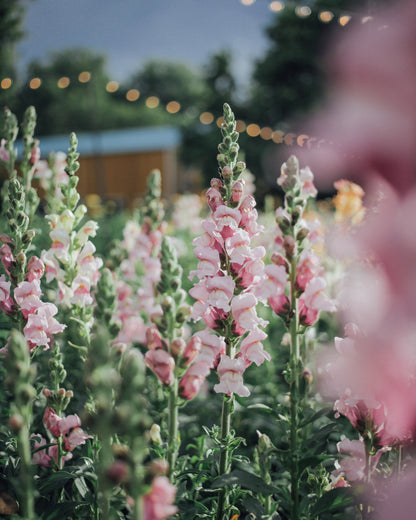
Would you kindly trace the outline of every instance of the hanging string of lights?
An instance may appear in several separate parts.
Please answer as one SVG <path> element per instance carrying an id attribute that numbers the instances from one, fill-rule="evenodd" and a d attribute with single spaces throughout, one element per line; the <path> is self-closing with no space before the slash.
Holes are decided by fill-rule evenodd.
<path id="1" fill-rule="evenodd" d="M 248 123 L 239 119 L 236 123 L 236 130 L 240 133 L 246 132 L 249 137 L 256 138 L 258 137 L 266 141 L 271 141 L 277 144 L 283 144 L 287 146 L 314 147 L 319 147 L 328 142 L 323 139 L 312 137 L 304 133 L 297 134 L 290 132 L 285 132 L 280 129 L 273 129 L 269 127 L 262 127 L 255 123 Z M 215 123 L 219 128 L 223 122 L 223 117 L 216 118 L 211 112 L 205 111 L 196 116 L 202 125 L 208 126 Z M 179 113 L 182 108 L 178 101 L 172 100 L 166 104 L 165 109 L 168 113 L 173 115 Z M 144 100 L 145 106 L 149 109 L 154 109 L 161 106 L 159 97 L 153 95 L 148 97 Z M 140 97 L 140 92 L 136 89 L 130 89 L 125 93 L 125 98 L 128 102 L 133 103 L 138 101 Z M 64 90 L 74 84 L 67 75 L 57 79 L 57 87 Z M 92 78 L 92 74 L 88 71 L 82 71 L 78 76 L 78 82 L 82 84 L 88 83 Z M 118 91 L 119 87 L 119 83 L 111 79 L 106 85 L 105 88 L 108 93 L 112 94 Z M 36 91 L 42 87 L 42 80 L 38 77 L 33 77 L 29 83 L 29 88 Z M 9 78 L 3 78 L 0 83 L 0 87 L 5 90 L 11 87 L 13 81 Z"/>
<path id="2" fill-rule="evenodd" d="M 237 124 L 237 131 L 241 133 L 246 132 L 249 136 L 254 138 L 259 137 L 264 140 L 270 140 L 277 144 L 284 144 L 288 146 L 313 147 L 319 147 L 324 144 L 332 144 L 325 140 L 312 137 L 304 133 L 296 134 L 291 132 L 287 133 L 279 129 L 274 130 L 269 127 L 261 127 L 255 123 L 249 123 L 239 120 Z M 353 17 L 359 17 L 361 23 L 367 23 L 373 20 L 373 16 L 363 16 L 356 13 L 335 13 L 329 10 L 319 10 L 314 13 L 312 8 L 307 5 L 295 5 L 295 13 L 300 18 L 306 19 L 313 15 L 317 16 L 319 21 L 326 24 L 337 21 L 340 27 L 346 27 Z M 271 11 L 276 13 L 284 10 L 287 5 L 294 6 L 293 3 L 274 0 L 272 1 L 267 0 L 268 6 Z M 181 104 L 173 99 L 164 107 L 169 114 L 178 114 L 181 110 Z M 202 125 L 210 125 L 214 123 L 215 116 L 209 112 L 203 112 L 198 115 Z M 124 94 L 127 101 L 133 103 L 139 100 L 140 96 L 139 90 L 134 88 L 129 90 Z M 154 95 L 146 98 L 145 102 L 146 108 L 153 109 L 160 105 L 160 98 Z M 66 89 L 71 85 L 71 78 L 62 75 L 57 81 L 57 88 Z M 116 80 L 110 80 L 105 87 L 106 91 L 111 94 L 117 92 L 120 86 Z M 34 77 L 29 82 L 29 88 L 34 91 L 42 87 L 42 78 Z M 78 76 L 78 83 L 88 83 L 92 77 L 90 71 L 82 71 Z M 13 82 L 11 78 L 7 77 L 0 80 L 0 89 L 7 90 L 12 86 Z M 256 0 L 239 0 L 243 6 L 250 6 L 255 4 Z M 216 124 L 220 127 L 223 121 L 221 117 L 216 120 Z"/>

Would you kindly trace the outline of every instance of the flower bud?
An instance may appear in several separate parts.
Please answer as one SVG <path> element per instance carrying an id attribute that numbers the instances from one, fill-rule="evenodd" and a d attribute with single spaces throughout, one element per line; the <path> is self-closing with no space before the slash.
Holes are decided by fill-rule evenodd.
<path id="1" fill-rule="evenodd" d="M 160 459 L 158 459 L 151 462 L 148 468 L 148 474 L 153 477 L 166 475 L 169 471 L 169 464 L 166 460 Z"/>
<path id="2" fill-rule="evenodd" d="M 178 338 L 174 340 L 173 340 L 170 346 L 171 348 L 171 352 L 174 357 L 176 357 L 180 356 L 184 352 L 185 346 L 186 345 L 184 340 L 182 339 L 184 338 Z"/>
<path id="3" fill-rule="evenodd" d="M 221 172 L 222 176 L 225 180 L 230 180 L 232 177 L 232 171 L 230 167 L 231 166 L 225 166 L 222 170 Z"/>
<path id="4" fill-rule="evenodd" d="M 129 465 L 124 461 L 120 460 L 116 460 L 108 469 L 106 473 L 107 479 L 116 484 L 123 484 L 128 482 L 130 476 Z"/>
<path id="5" fill-rule="evenodd" d="M 19 414 L 15 414 L 9 418 L 9 426 L 13 433 L 17 433 L 20 432 L 24 425 L 24 421 L 22 416 Z"/>
<path id="6" fill-rule="evenodd" d="M 162 441 L 160 433 L 160 426 L 157 424 L 153 424 L 150 429 L 150 438 L 152 443 L 156 445 L 161 445 L 162 443 Z"/>

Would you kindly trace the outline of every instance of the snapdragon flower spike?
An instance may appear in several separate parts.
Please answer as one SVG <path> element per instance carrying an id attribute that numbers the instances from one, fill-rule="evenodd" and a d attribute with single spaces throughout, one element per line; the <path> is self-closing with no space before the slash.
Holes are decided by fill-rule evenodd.
<path id="1" fill-rule="evenodd" d="M 76 414 L 63 417 L 58 416 L 52 408 L 48 407 L 45 411 L 43 418 L 44 425 L 54 438 L 62 437 L 65 451 L 70 452 L 76 447 L 85 444 L 86 439 L 92 439 L 93 437 L 87 434 L 80 428 L 81 424 L 81 420 Z"/>
<path id="2" fill-rule="evenodd" d="M 150 324 L 151 320 L 162 315 L 162 310 L 155 297 L 155 287 L 161 277 L 160 250 L 165 227 L 163 220 L 164 212 L 161 200 L 161 175 L 159 170 L 153 170 L 149 176 L 147 182 L 147 190 L 144 203 L 139 216 L 139 222 L 132 220 L 127 222 L 123 232 L 123 239 L 121 243 L 121 251 L 123 258 L 120 264 L 120 278 L 126 283 L 120 283 L 118 289 L 119 308 L 117 318 L 121 325 L 121 330 L 115 342 L 130 345 L 134 343 L 146 344 L 146 331 Z M 127 285 L 131 290 L 126 293 Z"/>
<path id="3" fill-rule="evenodd" d="M 96 250 L 89 238 L 95 236 L 98 227 L 96 223 L 90 220 L 82 224 L 87 208 L 79 202 L 79 195 L 77 191 L 77 186 L 79 179 L 76 175 L 79 166 L 77 148 L 77 137 L 71 133 L 70 144 L 66 163 L 60 155 L 61 169 L 65 177 L 65 181 L 57 183 L 61 196 L 54 200 L 53 207 L 57 211 L 46 216 L 50 224 L 50 233 L 51 245 L 49 250 L 43 250 L 41 256 L 45 269 L 47 282 L 56 281 L 55 301 L 60 308 L 66 309 L 71 308 L 85 325 L 82 335 L 89 335 L 93 320 L 92 307 L 94 300 L 92 293 L 96 287 L 99 277 L 99 271 L 103 264 L 102 260 L 94 256 Z"/>
<path id="4" fill-rule="evenodd" d="M 224 123 L 221 129 L 223 140 L 219 147 L 218 161 L 220 178 L 212 179 L 211 186 L 206 193 L 208 205 L 211 211 L 209 218 L 202 222 L 204 233 L 193 241 L 195 255 L 199 261 L 197 269 L 190 273 L 190 279 L 199 278 L 189 293 L 196 301 L 193 306 L 191 318 L 196 321 L 203 319 L 207 328 L 197 333 L 202 340 L 202 347 L 195 359 L 195 363 L 204 362 L 211 368 L 217 367 L 220 383 L 214 387 L 214 391 L 228 395 L 235 393 L 241 396 L 249 396 L 249 390 L 243 383 L 243 372 L 254 361 L 257 365 L 270 358 L 262 349 L 261 343 L 267 335 L 259 329 L 267 324 L 258 316 L 256 308 L 258 303 L 257 290 L 266 277 L 263 259 L 266 253 L 263 246 L 252 248 L 251 239 L 263 229 L 257 222 L 256 203 L 251 194 L 244 195 L 244 180 L 240 177 L 245 168 L 245 163 L 237 161 L 239 147 L 234 115 L 228 105 L 224 105 Z M 243 341 L 239 347 L 240 338 L 248 332 L 256 331 L 249 341 L 253 348 L 249 349 L 249 343 Z"/>
<path id="5" fill-rule="evenodd" d="M 265 268 L 267 276 L 257 294 L 262 299 L 266 298 L 275 313 L 281 316 L 287 324 L 290 319 L 290 310 L 292 293 L 290 287 L 290 279 L 294 277 L 295 283 L 293 294 L 299 301 L 300 325 L 311 326 L 318 320 L 320 311 L 333 312 L 338 308 L 335 301 L 326 295 L 325 290 L 327 285 L 324 276 L 324 271 L 319 255 L 312 249 L 317 243 L 319 235 L 316 230 L 320 222 L 305 220 L 304 215 L 307 199 L 311 197 L 316 197 L 317 191 L 313 183 L 313 174 L 308 167 L 300 169 L 297 157 L 292 156 L 282 165 L 281 174 L 277 182 L 285 192 L 285 205 L 276 210 L 276 218 L 277 226 L 274 243 L 274 250 L 271 258 L 273 263 Z M 290 272 L 295 268 L 295 273 Z"/>

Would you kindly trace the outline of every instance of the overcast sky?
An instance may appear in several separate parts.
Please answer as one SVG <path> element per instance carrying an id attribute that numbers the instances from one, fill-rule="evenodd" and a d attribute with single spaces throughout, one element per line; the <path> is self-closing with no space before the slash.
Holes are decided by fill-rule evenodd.
<path id="1" fill-rule="evenodd" d="M 41 0 L 27 1 L 27 11 L 25 24 L 26 36 L 18 47 L 20 69 L 32 59 L 45 60 L 50 52 L 76 46 L 83 46 L 108 56 L 108 73 L 117 81 L 123 81 L 150 59 L 156 58 L 182 61 L 194 67 L 199 67 L 207 63 L 210 55 L 219 50 L 228 49 L 232 52 L 236 77 L 242 83 L 248 78 L 254 59 L 262 55 L 268 46 L 264 30 L 272 21 L 275 14 L 269 8 L 270 0 L 256 0 L 252 5 L 246 6 L 239 0 Z"/>

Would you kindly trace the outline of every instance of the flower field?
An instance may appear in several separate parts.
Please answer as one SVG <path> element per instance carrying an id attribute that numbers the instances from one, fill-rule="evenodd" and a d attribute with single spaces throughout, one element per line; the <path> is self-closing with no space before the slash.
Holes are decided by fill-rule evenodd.
<path id="1" fill-rule="evenodd" d="M 319 199 L 312 171 L 292 154 L 282 166 L 277 182 L 282 196 L 272 209 L 257 211 L 253 178 L 241 160 L 234 114 L 226 103 L 217 154 L 218 174 L 202 195 L 182 195 L 174 201 L 161 200 L 161 172 L 149 172 L 146 194 L 134 213 L 93 219 L 78 195 L 79 168 L 76 135 L 69 136 L 67 154 L 60 150 L 46 162 L 40 160 L 39 143 L 35 138 L 36 114 L 30 107 L 20 128 L 24 151 L 18 159 L 15 144 L 20 125 L 7 109 L 0 149 L 0 166 L 9 174 L 3 185 L 1 213 L 0 338 L 1 415 L 0 430 L 0 515 L 25 520 L 79 519 L 190 520 L 285 519 L 298 520 L 412 518 L 413 446 L 416 425 L 414 287 L 415 235 L 410 224 L 416 212 L 414 189 L 398 195 L 385 180 L 362 186 L 345 179 L 337 179 L 332 199 Z"/>

